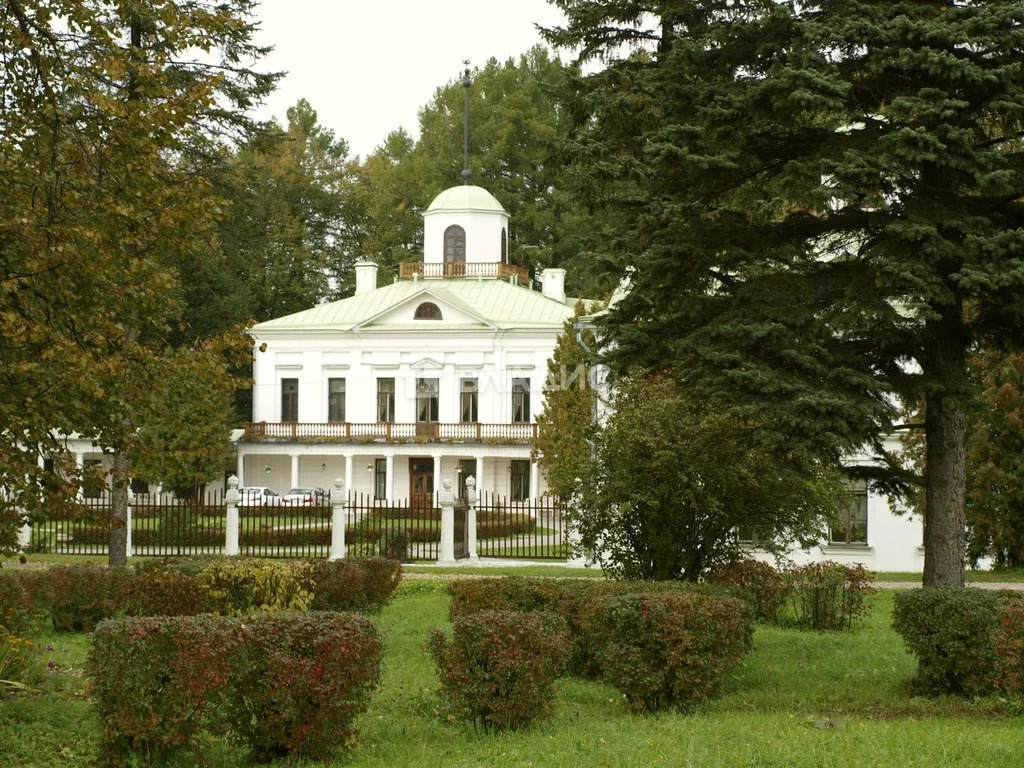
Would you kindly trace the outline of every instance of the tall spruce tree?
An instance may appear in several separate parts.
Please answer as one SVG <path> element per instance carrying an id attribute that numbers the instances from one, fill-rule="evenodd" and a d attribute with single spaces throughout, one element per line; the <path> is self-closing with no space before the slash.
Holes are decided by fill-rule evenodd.
<path id="1" fill-rule="evenodd" d="M 578 341 L 574 324 L 585 313 L 584 302 L 578 302 L 573 317 L 566 320 L 562 334 L 547 365 L 547 374 L 543 388 L 544 398 L 544 410 L 537 418 L 539 433 L 533 447 L 533 455 L 545 473 L 549 489 L 553 493 L 567 498 L 577 491 L 577 479 L 589 478 L 593 441 L 597 428 L 596 409 L 598 405 L 598 395 L 591 372 L 591 358 L 579 341 L 594 350 L 597 346 L 592 332 L 587 330 Z"/>
<path id="2" fill-rule="evenodd" d="M 880 437 L 892 431 L 899 401 L 926 403 L 927 498 L 924 584 L 962 585 L 965 548 L 965 405 L 972 398 L 965 363 L 972 346 L 994 340 L 1017 346 L 1024 337 L 1024 235 L 1023 227 L 1024 3 L 986 0 L 921 2 L 829 0 L 807 5 L 760 0 L 738 3 L 715 0 L 554 0 L 567 13 L 568 25 L 548 32 L 551 42 L 580 49 L 582 58 L 603 57 L 609 66 L 580 83 L 589 107 L 571 151 L 590 197 L 628 214 L 632 224 L 615 243 L 619 264 L 633 268 L 631 293 L 611 312 L 606 330 L 618 361 L 666 367 L 721 407 L 760 418 L 765 439 L 838 463 L 844 454 L 867 445 L 883 460 L 873 480 L 897 491 L 909 481 L 883 452 Z"/>

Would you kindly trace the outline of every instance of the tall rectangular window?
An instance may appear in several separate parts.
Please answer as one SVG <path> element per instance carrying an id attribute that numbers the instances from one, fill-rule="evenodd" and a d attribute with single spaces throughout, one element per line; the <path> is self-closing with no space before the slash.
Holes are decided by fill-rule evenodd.
<path id="1" fill-rule="evenodd" d="M 473 423 L 478 422 L 478 381 L 475 377 L 471 379 L 462 379 L 460 385 L 461 389 L 460 400 L 461 421 Z"/>
<path id="2" fill-rule="evenodd" d="M 512 383 L 512 423 L 530 423 L 530 380 L 527 378 L 513 378 Z"/>
<path id="3" fill-rule="evenodd" d="M 416 422 L 437 422 L 439 410 L 439 380 L 435 378 L 429 379 L 416 379 Z"/>
<path id="4" fill-rule="evenodd" d="M 346 387 L 346 380 L 343 378 L 330 378 L 328 381 L 328 422 L 346 422 L 345 411 Z"/>
<path id="5" fill-rule="evenodd" d="M 829 543 L 838 544 L 868 544 L 867 531 L 868 526 L 867 511 L 868 492 L 866 484 L 862 482 L 851 489 L 849 500 L 844 508 L 830 527 Z"/>
<path id="6" fill-rule="evenodd" d="M 511 486 L 510 493 L 512 501 L 527 501 L 530 497 L 530 479 L 531 469 L 529 460 L 511 460 Z"/>
<path id="7" fill-rule="evenodd" d="M 294 422 L 298 421 L 298 379 L 281 379 L 281 422 Z"/>
<path id="8" fill-rule="evenodd" d="M 377 420 L 379 423 L 390 422 L 394 422 L 395 414 L 395 378 L 377 378 Z"/>
<path id="9" fill-rule="evenodd" d="M 387 461 L 383 458 L 379 458 L 375 460 L 374 470 L 375 480 L 374 486 L 375 490 L 375 499 L 387 499 L 387 494 L 386 490 L 387 486 Z"/>

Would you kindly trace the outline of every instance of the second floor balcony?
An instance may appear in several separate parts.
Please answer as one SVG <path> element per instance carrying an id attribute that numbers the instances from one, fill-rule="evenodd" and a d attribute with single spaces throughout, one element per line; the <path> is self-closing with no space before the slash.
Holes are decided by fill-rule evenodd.
<path id="1" fill-rule="evenodd" d="M 367 444 L 376 442 L 393 443 L 475 443 L 501 445 L 528 444 L 537 437 L 537 423 L 523 423 L 485 424 L 472 422 L 452 423 L 429 422 L 405 423 L 385 422 L 375 423 L 330 422 L 326 423 L 281 422 L 245 423 L 243 439 L 248 442 L 350 443 Z"/>
<path id="2" fill-rule="evenodd" d="M 399 279 L 421 278 L 426 279 L 487 278 L 514 278 L 521 285 L 527 285 L 529 278 L 529 269 L 501 262 L 487 263 L 449 262 L 444 263 L 402 262 L 399 266 Z"/>

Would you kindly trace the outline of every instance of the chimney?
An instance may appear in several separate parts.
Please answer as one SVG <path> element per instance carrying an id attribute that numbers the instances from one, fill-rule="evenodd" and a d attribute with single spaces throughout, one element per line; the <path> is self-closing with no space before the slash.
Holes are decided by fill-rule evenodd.
<path id="1" fill-rule="evenodd" d="M 566 270 L 559 268 L 547 268 L 541 273 L 542 294 L 546 297 L 564 304 L 566 299 L 565 290 L 565 278 Z"/>
<path id="2" fill-rule="evenodd" d="M 377 277 L 378 265 L 372 262 L 364 261 L 360 261 L 355 264 L 355 296 L 372 291 L 377 288 Z"/>

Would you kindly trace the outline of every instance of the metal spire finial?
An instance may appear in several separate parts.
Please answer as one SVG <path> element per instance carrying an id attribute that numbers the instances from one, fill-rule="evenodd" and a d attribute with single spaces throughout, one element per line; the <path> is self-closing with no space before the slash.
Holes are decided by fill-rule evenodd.
<path id="1" fill-rule="evenodd" d="M 464 168 L 461 175 L 465 185 L 469 184 L 470 171 L 469 168 L 469 89 L 472 84 L 469 67 L 469 60 L 462 61 L 466 67 L 463 82 L 465 97 L 464 122 Z"/>

